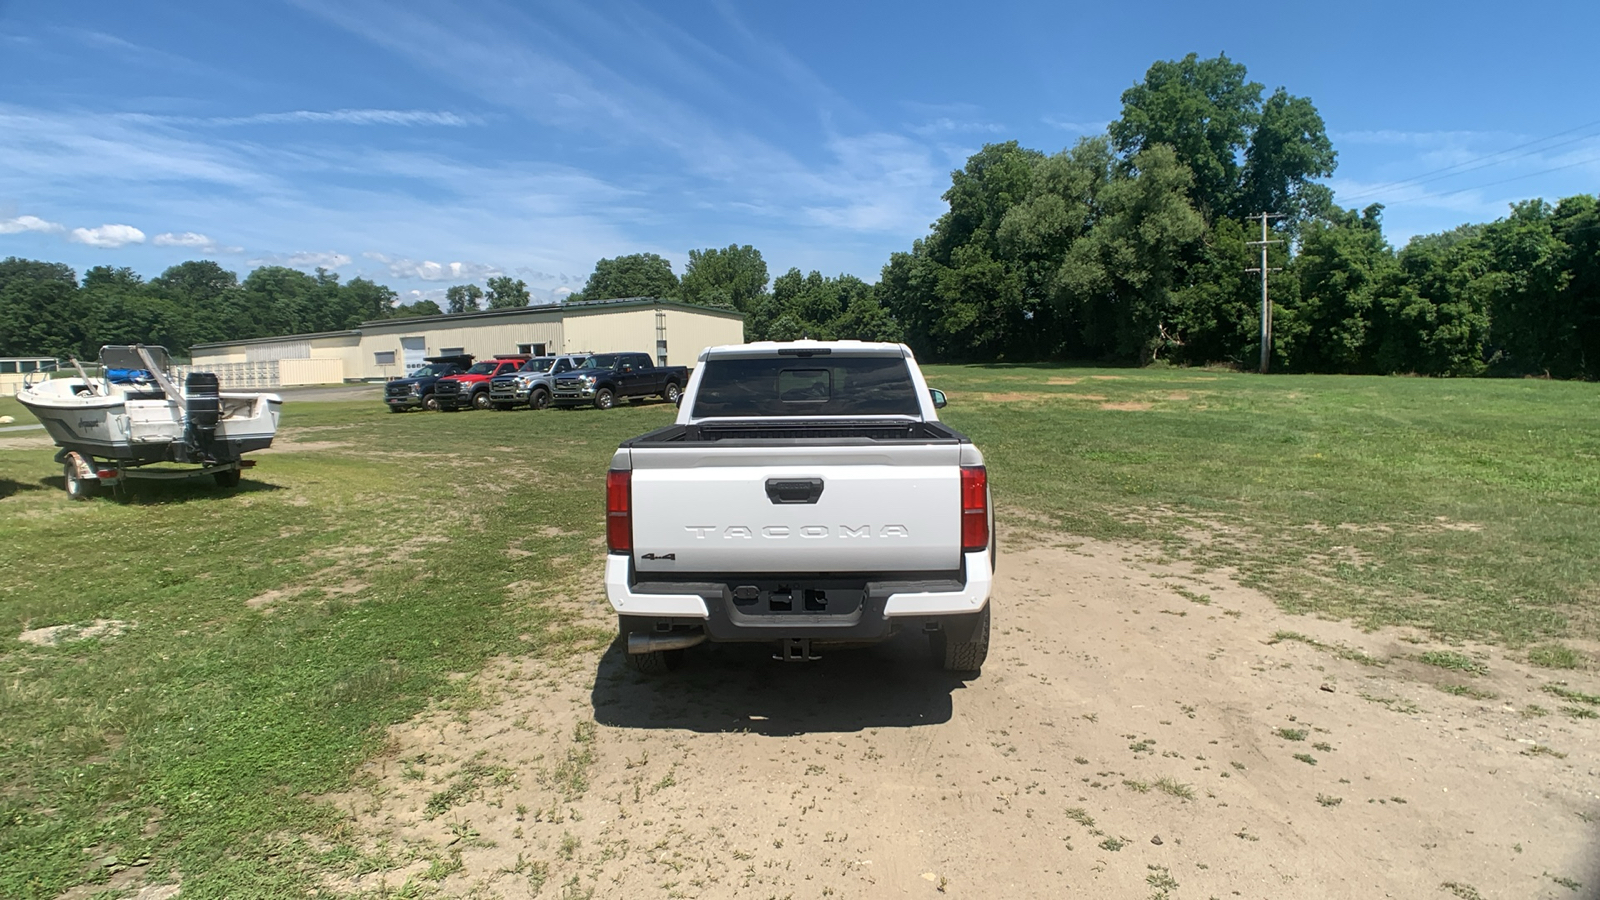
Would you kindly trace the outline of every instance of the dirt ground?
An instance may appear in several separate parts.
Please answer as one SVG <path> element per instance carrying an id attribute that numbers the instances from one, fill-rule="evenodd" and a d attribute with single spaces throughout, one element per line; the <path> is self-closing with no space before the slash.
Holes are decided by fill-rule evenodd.
<path id="1" fill-rule="evenodd" d="M 475 677 L 491 701 L 468 713 L 440 709 L 393 730 L 391 752 L 372 762 L 361 790 L 338 799 L 390 867 L 332 887 L 370 890 L 437 881 L 446 894 L 509 897 L 1101 897 L 1600 898 L 1600 721 L 1560 711 L 1594 709 L 1544 692 L 1550 681 L 1595 694 L 1596 675 L 1532 669 L 1493 648 L 1456 648 L 1487 664 L 1487 675 L 1447 671 L 1413 659 L 1434 646 L 1400 630 L 1367 634 L 1344 624 L 1290 616 L 1220 572 L 1199 575 L 1142 559 L 1136 549 L 1086 542 L 1003 552 L 995 596 L 993 648 L 981 676 L 967 681 L 932 671 L 922 635 L 907 634 L 875 649 L 829 653 L 820 663 L 781 664 L 756 647 L 697 647 L 679 672 L 649 680 L 630 671 L 615 645 L 548 663 L 507 660 Z M 599 590 L 575 602 L 602 624 L 610 613 Z M 1483 698 L 1445 693 L 1454 684 Z"/>

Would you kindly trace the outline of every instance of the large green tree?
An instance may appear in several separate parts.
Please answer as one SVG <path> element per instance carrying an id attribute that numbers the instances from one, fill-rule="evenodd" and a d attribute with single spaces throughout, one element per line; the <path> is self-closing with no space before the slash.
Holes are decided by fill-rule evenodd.
<path id="1" fill-rule="evenodd" d="M 1180 60 L 1158 61 L 1149 68 L 1143 81 L 1124 91 L 1122 116 L 1110 124 L 1109 132 L 1119 153 L 1130 156 L 1160 143 L 1172 147 L 1179 161 L 1194 174 L 1189 194 L 1206 219 L 1237 218 L 1265 210 L 1290 216 L 1289 229 L 1326 206 L 1330 196 L 1312 180 L 1332 174 L 1337 159 L 1320 115 L 1308 99 L 1290 95 L 1280 87 L 1263 105 L 1261 84 L 1248 80 L 1247 68 L 1223 55 L 1205 60 L 1192 53 Z"/>
<path id="2" fill-rule="evenodd" d="M 759 250 L 751 246 L 734 244 L 724 249 L 712 248 L 689 251 L 689 260 L 679 285 L 679 298 L 688 303 L 729 308 L 748 313 L 765 294 L 769 278 L 767 266 Z"/>
<path id="3" fill-rule="evenodd" d="M 679 282 L 668 260 L 654 253 L 638 253 L 598 260 L 581 293 L 569 299 L 589 301 L 641 297 L 663 299 L 674 299 L 678 296 Z"/>
<path id="4" fill-rule="evenodd" d="M 486 295 L 489 309 L 518 308 L 530 305 L 530 294 L 526 284 L 523 280 L 503 275 L 488 279 Z"/>
<path id="5" fill-rule="evenodd" d="M 454 314 L 477 311 L 479 307 L 479 302 L 484 296 L 483 290 L 474 284 L 452 286 L 446 290 L 447 313 Z"/>

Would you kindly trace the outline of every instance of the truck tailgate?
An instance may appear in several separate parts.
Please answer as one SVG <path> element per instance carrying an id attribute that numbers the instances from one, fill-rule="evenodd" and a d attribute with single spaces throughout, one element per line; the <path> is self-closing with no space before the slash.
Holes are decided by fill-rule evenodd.
<path id="1" fill-rule="evenodd" d="M 633 448 L 632 454 L 633 557 L 640 573 L 758 573 L 955 571 L 961 560 L 960 446 L 953 442 L 886 446 L 716 447 Z"/>

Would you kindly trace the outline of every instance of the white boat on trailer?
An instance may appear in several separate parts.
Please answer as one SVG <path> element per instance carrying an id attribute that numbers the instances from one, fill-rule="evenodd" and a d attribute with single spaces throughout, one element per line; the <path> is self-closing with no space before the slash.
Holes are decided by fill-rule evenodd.
<path id="1" fill-rule="evenodd" d="M 60 449 L 55 460 L 63 464 L 67 491 L 73 499 L 86 499 L 102 486 L 120 490 L 129 479 L 178 479 L 211 475 L 221 488 L 237 485 L 241 470 L 254 464 L 242 454 L 269 447 L 275 435 L 283 402 L 277 394 L 222 392 L 215 374 L 191 371 L 181 388 L 171 379 L 169 354 L 163 346 L 107 345 L 100 352 L 101 376 L 91 379 L 74 359 L 78 378 L 51 378 L 25 384 L 16 398 L 42 423 Z"/>

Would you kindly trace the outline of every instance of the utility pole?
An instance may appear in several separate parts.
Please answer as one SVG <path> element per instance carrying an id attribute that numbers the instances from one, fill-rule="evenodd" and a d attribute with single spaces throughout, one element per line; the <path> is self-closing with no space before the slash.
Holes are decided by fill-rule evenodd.
<path id="1" fill-rule="evenodd" d="M 1269 367 L 1271 340 L 1271 308 L 1268 296 L 1268 272 L 1281 271 L 1278 267 L 1268 268 L 1268 245 L 1284 243 L 1282 240 L 1268 240 L 1268 219 L 1286 218 L 1284 214 L 1275 214 L 1264 211 L 1257 215 L 1245 217 L 1250 220 L 1261 219 L 1262 240 L 1247 242 L 1247 246 L 1261 246 L 1261 264 L 1259 268 L 1248 268 L 1244 271 L 1252 273 L 1259 272 L 1261 276 L 1261 308 L 1260 353 L 1259 372 L 1263 374 L 1268 372 Z"/>

